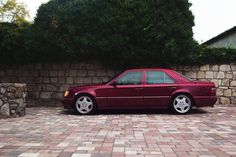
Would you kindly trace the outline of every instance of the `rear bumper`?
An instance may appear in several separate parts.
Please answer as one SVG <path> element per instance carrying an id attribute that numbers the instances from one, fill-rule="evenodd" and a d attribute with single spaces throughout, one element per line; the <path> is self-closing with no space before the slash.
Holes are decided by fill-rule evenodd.
<path id="1" fill-rule="evenodd" d="M 217 96 L 195 96 L 194 98 L 196 107 L 205 107 L 209 106 L 213 107 L 215 104 L 217 100 Z"/>
<path id="2" fill-rule="evenodd" d="M 72 109 L 73 107 L 73 98 L 63 98 L 61 101 L 61 102 L 63 105 L 65 109 Z"/>

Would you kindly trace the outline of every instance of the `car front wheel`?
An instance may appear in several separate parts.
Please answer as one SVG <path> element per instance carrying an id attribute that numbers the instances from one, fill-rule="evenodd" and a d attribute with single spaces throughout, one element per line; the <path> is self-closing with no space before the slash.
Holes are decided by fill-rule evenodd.
<path id="1" fill-rule="evenodd" d="M 189 96 L 182 94 L 175 96 L 172 102 L 172 110 L 175 110 L 173 111 L 179 114 L 185 114 L 189 112 L 191 110 L 192 106 L 193 103 L 191 98 Z"/>
<path id="2" fill-rule="evenodd" d="M 95 110 L 95 102 L 92 97 L 85 95 L 81 95 L 83 96 L 79 96 L 76 101 L 75 103 L 75 107 L 78 113 L 85 115 L 93 113 Z"/>

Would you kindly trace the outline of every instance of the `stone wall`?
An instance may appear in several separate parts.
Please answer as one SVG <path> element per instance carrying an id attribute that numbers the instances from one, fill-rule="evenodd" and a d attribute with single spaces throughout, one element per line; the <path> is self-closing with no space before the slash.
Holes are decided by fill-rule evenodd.
<path id="1" fill-rule="evenodd" d="M 26 105 L 25 101 L 26 93 L 26 86 L 25 84 L 11 83 L 1 83 L 0 86 L 0 118 L 18 117 L 21 116 L 25 115 L 25 109 Z"/>
<path id="2" fill-rule="evenodd" d="M 27 103 L 31 105 L 34 102 L 38 103 L 35 105 L 41 105 L 40 103 L 48 105 L 52 105 L 54 102 L 60 104 L 59 100 L 61 99 L 65 90 L 69 87 L 88 84 L 95 84 L 107 81 L 115 75 L 121 71 L 115 71 L 108 68 L 105 68 L 100 65 L 95 63 L 93 64 L 77 63 L 79 64 L 37 64 L 17 66 L 0 66 L 0 82 L 19 82 L 27 84 L 27 100 L 38 100 Z M 179 71 L 194 79 L 201 80 L 209 80 L 215 82 L 217 89 L 217 93 L 219 97 L 218 104 L 236 104 L 236 65 L 230 64 L 228 65 L 219 65 L 189 66 L 184 66 L 172 67 L 172 69 Z M 50 99 L 50 103 L 46 102 Z"/>
<path id="3" fill-rule="evenodd" d="M 78 64 L 36 64 L 17 66 L 8 66 L 0 65 L 0 82 L 7 82 L 11 83 L 18 82 L 27 84 L 27 101 L 30 101 L 27 105 L 61 105 L 59 101 L 63 96 L 64 91 L 70 87 L 82 85 L 92 84 L 96 84 L 108 81 L 112 77 L 118 72 L 103 67 L 100 65 L 95 63 L 93 64 L 88 64 L 80 63 Z M 32 100 L 38 100 L 36 101 L 31 101 Z"/>
<path id="4" fill-rule="evenodd" d="M 187 76 L 194 79 L 204 81 L 210 81 L 214 82 L 217 88 L 217 93 L 218 99 L 217 103 L 225 105 L 232 104 L 236 105 L 236 64 L 230 64 L 226 65 L 212 65 L 196 66 L 188 67 L 190 66 L 186 66 L 172 67 L 177 70 L 181 72 Z"/>

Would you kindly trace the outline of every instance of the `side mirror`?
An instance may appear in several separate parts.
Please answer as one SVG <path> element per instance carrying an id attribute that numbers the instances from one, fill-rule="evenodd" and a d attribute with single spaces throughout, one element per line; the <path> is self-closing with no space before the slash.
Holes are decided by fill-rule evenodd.
<path id="1" fill-rule="evenodd" d="M 116 87 L 117 83 L 118 82 L 114 81 L 110 84 L 115 87 Z"/>

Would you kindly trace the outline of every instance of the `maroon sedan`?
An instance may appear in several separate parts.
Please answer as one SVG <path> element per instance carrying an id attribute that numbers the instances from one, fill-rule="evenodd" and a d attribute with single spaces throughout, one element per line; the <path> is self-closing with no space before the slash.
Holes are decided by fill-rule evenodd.
<path id="1" fill-rule="evenodd" d="M 115 78 L 105 84 L 97 85 L 74 87 L 64 92 L 64 97 L 62 101 L 65 109 L 74 109 L 81 114 L 92 114 L 95 110 L 106 109 L 155 109 L 159 108 L 166 109 L 168 108 L 179 114 L 184 114 L 190 111 L 193 106 L 197 107 L 214 106 L 217 99 L 216 94 L 216 89 L 214 83 L 208 82 L 193 81 L 178 73 L 172 70 L 166 69 L 130 69 L 132 70 L 127 70 L 120 74 Z"/>

